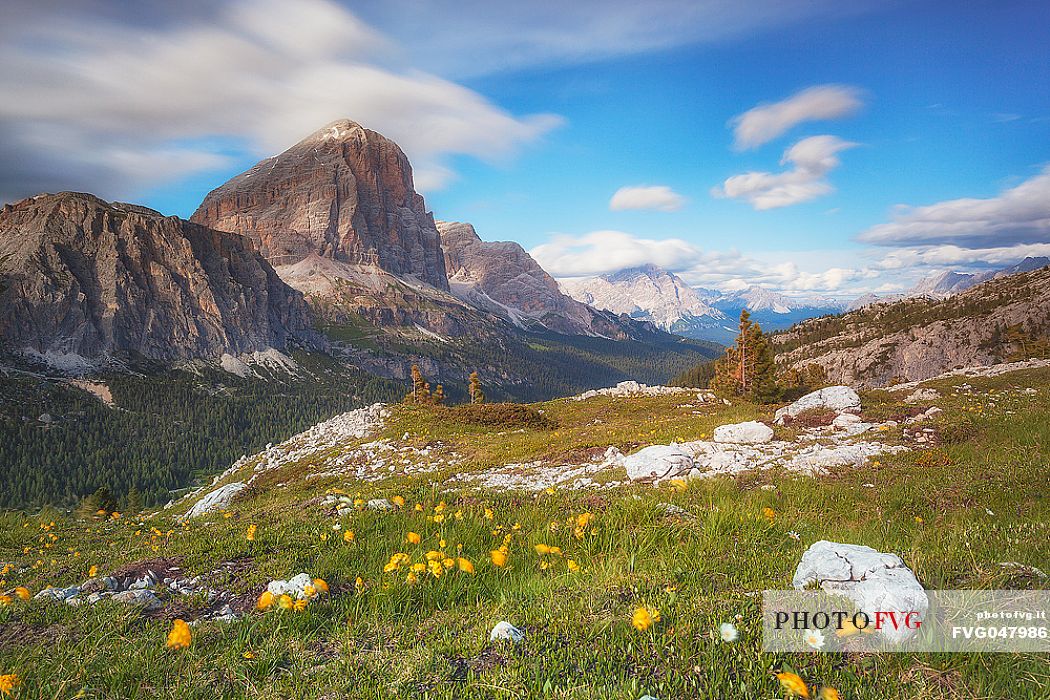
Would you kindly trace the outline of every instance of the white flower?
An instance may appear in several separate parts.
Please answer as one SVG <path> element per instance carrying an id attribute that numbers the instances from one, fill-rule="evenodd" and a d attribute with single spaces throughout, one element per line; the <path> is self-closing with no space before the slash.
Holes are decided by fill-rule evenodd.
<path id="1" fill-rule="evenodd" d="M 805 637 L 806 644 L 812 648 L 818 650 L 822 649 L 825 643 L 825 636 L 818 630 L 807 630 Z"/>
<path id="2" fill-rule="evenodd" d="M 787 533 L 787 534 L 790 538 L 796 541 L 800 541 L 801 538 L 799 533 L 795 531 L 791 531 Z"/>
<path id="3" fill-rule="evenodd" d="M 739 637 L 739 633 L 735 625 L 727 622 L 721 624 L 719 629 L 721 638 L 725 642 L 735 642 Z"/>

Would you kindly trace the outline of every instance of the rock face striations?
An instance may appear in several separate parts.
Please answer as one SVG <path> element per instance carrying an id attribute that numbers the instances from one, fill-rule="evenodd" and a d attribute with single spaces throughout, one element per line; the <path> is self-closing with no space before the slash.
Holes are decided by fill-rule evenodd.
<path id="1" fill-rule="evenodd" d="M 438 289 L 449 290 L 439 235 L 421 196 L 414 189 L 411 166 L 406 156 L 394 142 L 349 120 L 341 120 L 324 127 L 277 156 L 265 160 L 210 193 L 190 219 L 205 226 L 250 236 L 273 266 L 290 266 L 314 255 L 345 263 L 373 265 L 398 276 L 411 276 Z"/>
<path id="2" fill-rule="evenodd" d="M 471 306 L 493 312 L 521 327 L 539 326 L 555 332 L 570 335 L 599 335 L 618 338 L 625 332 L 616 321 L 599 313 L 562 292 L 557 282 L 518 244 L 513 242 L 483 242 L 471 224 L 439 221 L 437 227 L 440 233 L 451 290 L 459 298 Z"/>
<path id="3" fill-rule="evenodd" d="M 301 295 L 285 285 L 246 237 L 218 231 L 133 205 L 109 203 L 87 194 L 63 193 L 37 196 L 0 208 L 0 340 L 11 350 L 92 358 L 121 354 L 165 361 L 286 348 L 295 337 L 312 343 L 307 307 Z"/>

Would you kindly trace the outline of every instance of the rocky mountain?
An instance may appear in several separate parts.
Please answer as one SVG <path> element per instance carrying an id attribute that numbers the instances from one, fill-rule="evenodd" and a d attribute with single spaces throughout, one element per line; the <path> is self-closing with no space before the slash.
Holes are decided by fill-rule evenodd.
<path id="1" fill-rule="evenodd" d="M 371 265 L 392 274 L 414 278 L 441 290 L 449 290 L 439 235 L 422 197 L 414 189 L 411 165 L 396 143 L 351 121 L 341 119 L 322 128 L 279 155 L 266 159 L 209 193 L 190 220 L 204 225 L 249 236 L 275 266 L 294 265 L 313 255 L 343 263 Z"/>
<path id="2" fill-rule="evenodd" d="M 744 289 L 739 291 L 720 295 L 711 301 L 712 305 L 732 319 L 738 319 L 742 310 L 747 310 L 753 319 L 766 331 L 785 329 L 802 320 L 843 311 L 846 303 L 829 297 L 794 298 L 754 285 Z"/>
<path id="3" fill-rule="evenodd" d="M 877 304 L 837 316 L 807 320 L 774 337 L 778 365 L 800 368 L 815 363 L 825 368 L 830 382 L 876 387 L 899 380 L 915 381 L 929 378 L 954 368 L 984 366 L 1007 360 L 1026 359 L 1050 353 L 1050 268 L 1042 267 L 1031 271 L 998 276 L 945 299 L 922 297 Z"/>
<path id="4" fill-rule="evenodd" d="M 52 359 L 101 358 L 117 355 L 166 360 L 233 355 L 286 347 L 295 342 L 315 343 L 303 297 L 286 285 L 247 238 L 163 215 L 143 207 L 103 201 L 91 195 L 66 192 L 29 198 L 0 209 L 0 341 L 10 350 L 42 355 Z"/>
<path id="5" fill-rule="evenodd" d="M 654 265 L 645 265 L 594 278 L 562 281 L 561 285 L 566 294 L 581 302 L 597 308 L 651 322 L 661 329 L 691 338 L 721 341 L 728 332 L 725 327 L 731 324 L 722 312 L 702 300 L 698 293 L 678 276 Z"/>
<path id="6" fill-rule="evenodd" d="M 961 292 L 989 280 L 1050 266 L 1050 258 L 1028 256 L 1018 263 L 1001 269 L 978 273 L 962 273 L 951 271 L 944 271 L 919 282 L 909 291 L 909 296 L 929 296 L 937 298 L 944 298 Z"/>
<path id="7" fill-rule="evenodd" d="M 437 228 L 440 234 L 452 294 L 471 306 L 493 312 L 521 328 L 542 328 L 567 335 L 595 335 L 612 338 L 624 337 L 630 332 L 620 320 L 599 312 L 563 293 L 557 283 L 519 244 L 512 242 L 486 242 L 479 237 L 472 225 L 465 223 L 437 221 Z"/>

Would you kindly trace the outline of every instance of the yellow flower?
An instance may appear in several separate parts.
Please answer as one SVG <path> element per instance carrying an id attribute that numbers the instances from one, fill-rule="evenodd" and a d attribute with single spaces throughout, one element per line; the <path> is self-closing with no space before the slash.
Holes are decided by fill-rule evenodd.
<path id="1" fill-rule="evenodd" d="M 4 594 L 0 594 L 0 607 L 6 607 L 12 605 L 13 599 L 9 596 Z"/>
<path id="2" fill-rule="evenodd" d="M 784 689 L 793 696 L 805 698 L 809 698 L 809 691 L 807 686 L 800 676 L 794 673 L 785 672 L 775 674 Z"/>
<path id="3" fill-rule="evenodd" d="M 915 521 L 917 524 L 921 524 L 925 523 L 923 518 L 919 516 L 915 516 Z"/>
<path id="4" fill-rule="evenodd" d="M 490 508 L 484 508 L 484 518 L 490 521 L 494 519 L 494 511 Z"/>
<path id="5" fill-rule="evenodd" d="M 191 644 L 192 635 L 189 626 L 184 620 L 180 619 L 174 620 L 172 628 L 168 635 L 166 646 L 172 649 L 185 649 Z"/>
<path id="6" fill-rule="evenodd" d="M 438 513 L 433 516 L 433 522 L 439 524 L 443 523 L 445 519 L 445 515 L 441 513 Z"/>
<path id="7" fill-rule="evenodd" d="M 92 565 L 90 568 L 88 573 L 90 578 L 92 578 L 96 577 L 98 572 L 98 568 L 96 565 Z"/>
<path id="8" fill-rule="evenodd" d="M 407 541 L 411 544 L 416 545 L 420 544 L 421 540 L 421 536 L 417 533 L 413 531 L 409 531 L 406 537 Z"/>
<path id="9" fill-rule="evenodd" d="M 399 508 L 404 508 L 406 504 L 405 500 L 402 496 L 398 495 L 391 499 L 392 503 Z"/>
<path id="10" fill-rule="evenodd" d="M 265 611 L 272 607 L 275 601 L 275 597 L 271 592 L 267 590 L 260 595 L 257 601 L 256 608 L 261 611 Z"/>
<path id="11" fill-rule="evenodd" d="M 364 581 L 362 577 L 358 576 L 355 580 L 355 587 L 358 591 L 362 591 L 364 588 Z"/>
<path id="12" fill-rule="evenodd" d="M 576 521 L 576 527 L 582 529 L 587 527 L 591 522 L 594 518 L 594 514 L 588 512 L 587 513 L 583 513 L 577 516 Z"/>
<path id="13" fill-rule="evenodd" d="M 659 610 L 654 609 L 650 610 L 645 607 L 639 607 L 634 612 L 632 616 L 632 624 L 637 630 L 642 631 L 648 630 L 661 619 Z"/>
<path id="14" fill-rule="evenodd" d="M 456 563 L 452 558 L 447 557 L 442 560 L 442 564 L 444 568 L 450 570 L 455 567 Z"/>
<path id="15" fill-rule="evenodd" d="M 406 583 L 410 585 L 417 584 L 419 579 L 417 575 L 414 571 L 410 571 L 406 577 Z"/>
<path id="16" fill-rule="evenodd" d="M 10 694 L 15 688 L 19 686 L 21 681 L 16 674 L 5 674 L 0 676 L 0 695 L 6 696 Z"/>
<path id="17" fill-rule="evenodd" d="M 294 601 L 294 610 L 298 612 L 304 611 L 307 607 L 309 603 L 308 599 L 304 598 Z"/>
<path id="18" fill-rule="evenodd" d="M 444 558 L 442 553 L 434 550 L 430 550 L 425 554 L 425 558 L 429 561 L 438 561 Z"/>
<path id="19" fill-rule="evenodd" d="M 23 601 L 28 601 L 31 597 L 30 591 L 26 588 L 21 586 L 14 589 L 14 594 Z"/>
<path id="20" fill-rule="evenodd" d="M 567 567 L 570 572 L 576 572 L 580 570 L 579 564 L 573 559 L 569 559 L 567 562 Z"/>
<path id="21" fill-rule="evenodd" d="M 311 598 L 317 594 L 317 590 L 312 584 L 308 584 L 303 588 L 303 593 L 307 598 Z"/>
<path id="22" fill-rule="evenodd" d="M 110 517 L 115 520 L 119 519 L 122 515 L 118 512 L 113 512 Z"/>
<path id="23" fill-rule="evenodd" d="M 256 656 L 254 652 L 250 651 L 245 651 L 242 656 L 246 659 L 248 660 L 252 660 L 256 658 Z"/>
<path id="24" fill-rule="evenodd" d="M 343 538 L 345 542 L 350 543 L 355 540 L 355 535 L 354 531 L 350 530 L 346 530 L 343 534 Z"/>
<path id="25" fill-rule="evenodd" d="M 776 514 L 774 510 L 768 506 L 763 509 L 763 516 L 771 522 L 775 519 Z"/>
<path id="26" fill-rule="evenodd" d="M 499 549 L 490 552 L 490 557 L 493 564 L 498 567 L 502 568 L 506 566 L 508 558 L 506 551 Z"/>
<path id="27" fill-rule="evenodd" d="M 551 549 L 548 545 L 540 543 L 534 546 L 536 553 L 540 555 L 547 555 L 551 553 Z"/>
<path id="28" fill-rule="evenodd" d="M 251 542 L 255 541 L 255 539 L 257 528 L 256 524 L 251 524 L 248 528 L 246 534 L 246 539 Z"/>
<path id="29" fill-rule="evenodd" d="M 329 587 L 327 583 L 324 579 L 318 578 L 314 578 L 312 583 L 314 587 L 319 593 L 329 594 Z"/>
<path id="30" fill-rule="evenodd" d="M 861 628 L 856 627 L 850 618 L 843 621 L 842 627 L 835 632 L 836 636 L 842 638 L 852 636 L 861 632 L 871 634 L 874 632 L 873 625 L 866 625 L 865 627 Z"/>
<path id="31" fill-rule="evenodd" d="M 329 539 L 327 538 L 329 537 L 327 533 L 320 533 L 319 538 L 321 542 L 325 542 Z"/>
<path id="32" fill-rule="evenodd" d="M 440 577 L 444 573 L 444 569 L 440 562 L 433 560 L 428 563 L 428 568 L 430 572 L 435 578 Z"/>
<path id="33" fill-rule="evenodd" d="M 840 700 L 840 694 L 834 687 L 826 686 L 822 687 L 818 695 L 818 700 Z"/>
<path id="34" fill-rule="evenodd" d="M 475 568 L 473 564 L 467 559 L 459 556 L 456 560 L 457 565 L 459 570 L 465 573 L 474 574 L 475 572 Z"/>
<path id="35" fill-rule="evenodd" d="M 278 599 L 278 604 L 281 609 L 287 610 L 291 609 L 295 606 L 295 602 L 290 596 L 286 594 L 282 594 Z"/>
<path id="36" fill-rule="evenodd" d="M 424 509 L 423 505 L 421 503 L 417 503 L 414 507 L 414 510 L 418 512 L 422 512 Z"/>
<path id="37" fill-rule="evenodd" d="M 422 562 L 417 562 L 412 565 L 411 570 L 416 573 L 425 573 L 427 570 L 427 564 Z"/>

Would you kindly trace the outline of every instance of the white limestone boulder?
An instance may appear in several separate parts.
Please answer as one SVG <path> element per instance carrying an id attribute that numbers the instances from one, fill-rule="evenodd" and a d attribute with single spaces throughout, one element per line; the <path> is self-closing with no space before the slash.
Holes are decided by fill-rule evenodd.
<path id="1" fill-rule="evenodd" d="M 622 462 L 627 472 L 628 477 L 633 481 L 645 480 L 650 481 L 659 481 L 687 474 L 692 469 L 694 462 L 692 456 L 676 444 L 650 446 L 623 458 Z"/>
<path id="2" fill-rule="evenodd" d="M 307 587 L 313 585 L 313 579 L 309 574 L 304 572 L 299 574 L 288 580 L 273 580 L 267 586 L 267 590 L 275 596 L 286 595 L 296 599 L 307 597 L 306 592 Z"/>
<path id="3" fill-rule="evenodd" d="M 805 411 L 813 409 L 828 409 L 838 413 L 859 413 L 861 406 L 860 398 L 856 391 L 847 386 L 838 385 L 824 388 L 807 394 L 788 406 L 777 410 L 775 414 L 775 423 L 783 425 L 788 417 L 793 417 Z"/>
<path id="4" fill-rule="evenodd" d="M 244 482 L 235 482 L 223 486 L 209 493 L 202 498 L 187 512 L 186 517 L 191 518 L 202 516 L 228 507 L 236 495 L 248 487 Z"/>
<path id="5" fill-rule="evenodd" d="M 792 580 L 793 588 L 801 591 L 814 582 L 827 593 L 846 597 L 874 621 L 876 611 L 895 611 L 902 617 L 910 612 L 917 612 L 920 619 L 924 619 L 929 608 L 929 600 L 926 592 L 913 573 L 897 555 L 879 552 L 871 547 L 838 543 L 822 540 L 811 545 L 803 555 Z M 899 630 L 891 625 L 884 625 L 879 633 L 890 641 L 899 642 L 909 639 L 916 632 L 902 625 Z"/>
<path id="6" fill-rule="evenodd" d="M 724 425 L 715 428 L 713 435 L 714 442 L 720 443 L 743 444 L 761 444 L 771 442 L 773 438 L 774 432 L 769 426 L 757 421 L 749 421 L 740 423 Z"/>

